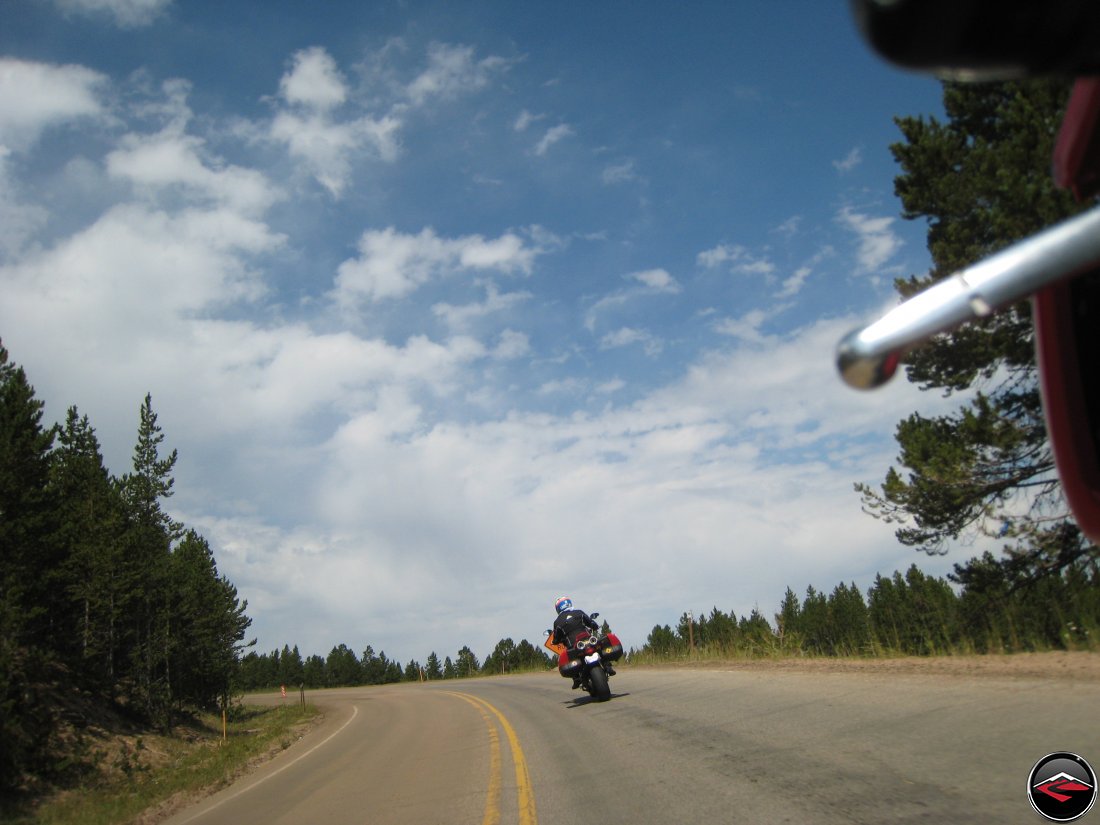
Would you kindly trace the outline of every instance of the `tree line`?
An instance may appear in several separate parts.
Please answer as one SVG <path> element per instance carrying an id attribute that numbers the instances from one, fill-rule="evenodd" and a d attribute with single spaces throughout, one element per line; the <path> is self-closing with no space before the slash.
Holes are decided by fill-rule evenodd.
<path id="1" fill-rule="evenodd" d="M 905 574 L 878 575 L 865 594 L 854 584 L 839 583 L 829 594 L 810 586 L 802 599 L 788 587 L 772 623 L 756 608 L 746 618 L 714 608 L 708 613 L 683 613 L 676 627 L 656 625 L 635 658 L 676 658 L 695 652 L 701 655 L 818 655 L 822 656 L 921 655 L 1016 652 L 1054 649 L 1095 651 L 1100 643 L 1100 565 L 1070 565 L 1059 574 L 1034 578 L 999 561 L 989 552 L 956 567 L 948 579 L 926 575 L 913 564 Z"/>
<path id="2" fill-rule="evenodd" d="M 164 437 L 148 394 L 140 406 L 131 471 L 115 477 L 104 466 L 100 445 L 89 419 L 72 406 L 61 424 L 43 426 L 43 407 L 23 369 L 10 361 L 7 350 L 0 345 L 0 736 L 0 789 L 11 786 L 24 773 L 49 773 L 47 761 L 58 725 L 55 686 L 74 687 L 127 707 L 154 724 L 168 725 L 174 708 L 226 704 L 245 635 L 251 622 L 233 584 L 218 572 L 212 549 L 200 534 L 171 519 L 162 505 L 172 494 L 176 450 L 163 454 Z"/>
<path id="3" fill-rule="evenodd" d="M 302 686 L 308 689 L 385 684 L 407 681 L 437 680 L 548 669 L 554 663 L 549 655 L 525 639 L 516 644 L 510 637 L 498 642 L 491 653 L 481 663 L 469 646 L 463 646 L 453 659 L 448 655 L 441 661 L 433 650 L 422 663 L 411 659 L 404 667 L 399 661 L 388 659 L 384 651 L 376 652 L 369 644 L 360 656 L 343 643 L 333 647 L 326 658 L 315 653 L 303 659 L 296 644 L 293 648 L 288 645 L 267 653 L 250 652 L 241 658 L 234 679 L 234 686 L 242 691 L 265 690 L 283 686 L 296 688 Z"/>

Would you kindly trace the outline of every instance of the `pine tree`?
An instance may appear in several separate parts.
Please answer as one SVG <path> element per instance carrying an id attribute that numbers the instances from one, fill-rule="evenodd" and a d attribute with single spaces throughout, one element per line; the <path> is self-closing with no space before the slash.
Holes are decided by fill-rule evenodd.
<path id="1" fill-rule="evenodd" d="M 181 534 L 182 526 L 172 520 L 164 511 L 162 501 L 172 495 L 173 480 L 171 474 L 177 459 L 175 449 L 164 459 L 159 456 L 164 436 L 152 407 L 151 396 L 147 394 L 140 410 L 138 434 L 133 456 L 133 471 L 122 478 L 120 488 L 127 516 L 127 529 L 123 543 L 124 555 L 119 567 L 124 589 L 130 596 L 129 603 L 122 606 L 122 613 L 129 618 L 128 639 L 130 669 L 138 700 L 142 703 L 148 715 L 167 724 L 166 714 L 171 706 L 171 683 L 172 611 L 170 587 L 168 582 L 170 545 Z"/>
<path id="2" fill-rule="evenodd" d="M 788 585 L 779 612 L 775 615 L 779 641 L 782 649 L 789 652 L 801 651 L 803 646 L 802 617 L 800 600 Z"/>
<path id="3" fill-rule="evenodd" d="M 218 573 L 212 550 L 206 541 L 194 531 L 188 531 L 171 555 L 168 580 L 174 629 L 168 646 L 174 699 L 200 707 L 210 707 L 228 702 L 230 683 L 250 620 L 245 614 L 247 604 L 240 601 L 232 584 Z M 299 684 L 302 664 L 300 657 L 285 647 L 277 665 L 280 684 Z"/>
<path id="4" fill-rule="evenodd" d="M 1070 519 L 1056 474 L 1041 412 L 1029 306 L 1026 302 L 937 338 L 906 356 L 908 378 L 922 387 L 949 393 L 978 390 L 955 414 L 926 418 L 915 413 L 897 425 L 900 469 L 890 467 L 880 491 L 857 484 L 869 513 L 899 523 L 898 540 L 928 553 L 944 553 L 954 541 L 982 534 L 1005 535 L 1009 563 L 1025 560 L 1041 575 L 1051 575 L 1098 553 L 1077 531 L 1063 529 Z M 925 276 L 897 282 L 897 289 L 905 297 L 1083 208 L 1052 184 L 1049 172 L 1052 148 L 1069 87 L 1064 80 L 1033 80 L 1017 83 L 944 85 L 946 119 L 902 118 L 897 121 L 905 139 L 891 148 L 903 171 L 894 184 L 908 219 L 927 219 L 929 249 L 935 267 Z"/>
<path id="5" fill-rule="evenodd" d="M 477 674 L 479 670 L 479 661 L 472 651 L 468 646 L 463 646 L 458 652 L 455 664 L 456 675 L 461 678 Z"/>
<path id="6" fill-rule="evenodd" d="M 438 680 L 443 678 L 443 674 L 438 657 L 434 651 L 432 651 L 426 661 L 425 672 L 427 679 L 432 680 Z"/>
<path id="7" fill-rule="evenodd" d="M 7 351 L 0 345 L 0 743 L 0 792 L 14 786 L 23 771 L 46 769 L 45 756 L 54 728 L 51 710 L 41 704 L 30 685 L 45 678 L 54 659 L 53 649 L 64 631 L 54 610 L 65 592 L 57 577 L 65 556 L 58 540 L 54 498 L 49 486 L 50 453 L 55 432 L 41 426 L 43 404 L 35 396 L 23 370 L 9 362 Z"/>
<path id="8" fill-rule="evenodd" d="M 126 597 L 119 572 L 124 522 L 123 504 L 117 488 L 104 466 L 99 443 L 87 416 L 80 416 L 76 407 L 70 407 L 64 424 L 57 432 L 58 445 L 52 456 L 51 483 L 57 498 L 61 541 L 68 549 L 64 578 L 70 601 L 66 620 L 71 629 L 66 648 L 69 660 L 91 685 L 102 689 L 113 686 L 119 649 L 118 627 Z"/>
<path id="9" fill-rule="evenodd" d="M 59 631 L 55 609 L 59 607 L 59 571 L 66 555 L 59 540 L 56 513 L 57 502 L 49 483 L 51 458 L 55 429 L 42 427 L 43 403 L 37 399 L 23 369 L 9 362 L 7 351 L 0 345 L 0 561 L 0 636 L 16 645 L 54 649 Z"/>
<path id="10" fill-rule="evenodd" d="M 324 658 L 314 653 L 305 660 L 303 668 L 303 680 L 306 688 L 311 688 L 315 689 L 324 687 L 326 684 L 325 665 Z"/>
<path id="11" fill-rule="evenodd" d="M 362 667 L 354 652 L 348 648 L 346 644 L 341 643 L 331 650 L 326 661 L 326 672 L 329 686 L 353 686 L 361 684 L 362 674 Z"/>

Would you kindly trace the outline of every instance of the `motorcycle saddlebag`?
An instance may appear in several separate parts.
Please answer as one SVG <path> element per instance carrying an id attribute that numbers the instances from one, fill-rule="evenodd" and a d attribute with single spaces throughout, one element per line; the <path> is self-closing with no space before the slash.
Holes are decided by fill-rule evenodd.
<path id="1" fill-rule="evenodd" d="M 610 644 L 609 646 L 605 646 L 602 651 L 602 658 L 607 661 L 616 661 L 622 657 L 623 653 L 623 648 L 621 643 L 617 636 L 613 633 L 608 633 L 607 638 Z"/>
<path id="2" fill-rule="evenodd" d="M 567 678 L 571 678 L 576 675 L 579 675 L 583 663 L 583 659 L 577 659 L 569 660 L 564 653 L 559 660 L 559 672 L 562 677 Z"/>

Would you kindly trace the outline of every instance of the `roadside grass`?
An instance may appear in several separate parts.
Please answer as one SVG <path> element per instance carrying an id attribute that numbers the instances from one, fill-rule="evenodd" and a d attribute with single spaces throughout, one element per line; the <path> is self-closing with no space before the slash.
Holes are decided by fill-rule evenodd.
<path id="1" fill-rule="evenodd" d="M 103 745 L 90 744 L 90 757 L 95 766 L 80 785 L 7 814 L 0 811 L 0 821 L 14 825 L 104 825 L 155 820 L 181 806 L 224 787 L 244 772 L 248 765 L 276 751 L 288 748 L 319 713 L 315 705 L 275 707 L 235 706 L 223 741 L 221 717 L 212 714 L 197 716 L 168 736 L 145 733 L 140 736 L 106 739 Z"/>

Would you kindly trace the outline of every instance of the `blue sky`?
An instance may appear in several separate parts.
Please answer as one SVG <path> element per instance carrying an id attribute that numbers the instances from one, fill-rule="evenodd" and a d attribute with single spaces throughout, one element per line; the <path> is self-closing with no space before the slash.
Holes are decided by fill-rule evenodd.
<path id="1" fill-rule="evenodd" d="M 142 399 L 150 391 L 168 447 L 180 450 L 172 514 L 205 535 L 250 608 L 261 651 L 296 643 L 306 653 L 370 645 L 404 661 L 469 645 L 482 657 L 500 637 L 539 639 L 560 593 L 605 616 L 631 646 L 690 608 L 774 612 L 786 586 L 828 588 L 917 563 L 940 574 L 975 548 L 930 561 L 895 543 L 891 528 L 861 513 L 853 481 L 878 482 L 896 452 L 891 433 L 902 415 L 948 407 L 900 382 L 876 394 L 856 394 L 837 379 L 831 357 L 839 336 L 894 303 L 891 279 L 928 269 L 922 225 L 901 220 L 893 189 L 894 116 L 940 112 L 940 84 L 882 64 L 858 39 L 844 2 L 663 4 L 369 3 L 175 3 L 170 0 L 3 0 L 0 41 L 0 338 L 30 376 L 52 422 L 74 403 L 96 426 L 111 471 L 126 472 Z"/>

